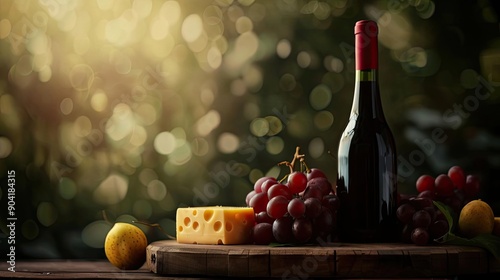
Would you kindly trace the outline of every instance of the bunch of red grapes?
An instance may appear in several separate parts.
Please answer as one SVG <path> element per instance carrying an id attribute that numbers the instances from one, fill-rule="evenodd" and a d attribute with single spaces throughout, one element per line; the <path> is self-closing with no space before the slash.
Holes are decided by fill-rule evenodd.
<path id="1" fill-rule="evenodd" d="M 295 244 L 314 243 L 320 240 L 326 242 L 333 237 L 337 211 L 340 202 L 334 192 L 331 184 L 323 172 L 319 169 L 312 168 L 306 172 L 294 171 L 289 174 L 285 183 L 279 181 L 273 177 L 262 177 L 255 182 L 253 190 L 246 196 L 246 204 L 254 209 L 256 224 L 253 229 L 254 244 L 268 244 L 272 242 L 287 244 Z"/>
<path id="2" fill-rule="evenodd" d="M 396 213 L 398 219 L 404 226 L 402 233 L 402 237 L 403 241 L 420 245 L 425 245 L 441 237 L 447 233 L 449 229 L 449 224 L 444 214 L 434 205 L 434 201 L 440 201 L 449 207 L 454 213 L 458 215 L 465 204 L 476 198 L 479 193 L 480 187 L 479 177 L 472 175 L 466 175 L 461 167 L 457 166 L 453 166 L 449 170 L 447 174 L 441 174 L 435 178 L 429 175 L 421 175 L 416 182 L 416 189 L 419 195 L 402 198 Z"/>

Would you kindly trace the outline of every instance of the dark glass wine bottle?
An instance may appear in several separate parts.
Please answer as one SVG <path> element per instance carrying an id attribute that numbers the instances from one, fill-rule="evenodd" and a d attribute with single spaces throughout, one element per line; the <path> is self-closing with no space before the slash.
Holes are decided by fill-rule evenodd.
<path id="1" fill-rule="evenodd" d="M 397 240 L 398 232 L 395 214 L 397 199 L 397 172 L 396 149 L 394 138 L 384 116 L 379 89 L 378 78 L 378 25 L 373 21 L 362 20 L 355 24 L 355 87 L 352 107 L 348 123 L 341 137 L 338 150 L 337 194 L 340 200 L 340 206 L 337 223 L 340 242 L 388 242 Z"/>

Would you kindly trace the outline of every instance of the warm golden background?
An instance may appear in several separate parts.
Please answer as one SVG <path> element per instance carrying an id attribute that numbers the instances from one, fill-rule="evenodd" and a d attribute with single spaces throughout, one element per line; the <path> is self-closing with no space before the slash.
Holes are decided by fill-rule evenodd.
<path id="1" fill-rule="evenodd" d="M 353 26 L 358 19 L 378 20 L 380 31 L 380 79 L 385 115 L 396 137 L 399 154 L 400 192 L 413 193 L 416 178 L 425 173 L 436 176 L 454 165 L 461 165 L 468 172 L 480 175 L 483 183 L 481 195 L 500 216 L 500 123 L 500 41 L 499 16 L 491 1 L 380 0 L 376 1 L 332 0 L 314 1 L 292 0 L 202 0 L 182 1 L 128 0 L 7 0 L 0 2 L 0 129 L 1 226 L 5 231 L 7 170 L 16 170 L 17 257 L 80 258 L 103 257 L 103 238 L 111 226 L 103 221 L 102 210 L 113 220 L 141 220 L 160 223 L 171 235 L 175 233 L 175 211 L 177 207 L 191 205 L 243 205 L 245 196 L 257 178 L 266 174 L 281 176 L 287 171 L 275 166 L 281 160 L 291 160 L 296 146 L 300 146 L 309 166 L 324 169 L 333 182 L 336 175 L 336 151 L 338 140 L 347 120 L 352 100 L 354 70 L 353 57 Z M 157 230 L 144 228 L 151 240 L 165 238 Z M 1 252 L 7 245 L 2 234 Z"/>

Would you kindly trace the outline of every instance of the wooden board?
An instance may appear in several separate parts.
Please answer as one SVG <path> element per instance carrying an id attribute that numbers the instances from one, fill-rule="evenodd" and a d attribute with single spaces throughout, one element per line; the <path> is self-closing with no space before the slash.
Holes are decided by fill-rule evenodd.
<path id="1" fill-rule="evenodd" d="M 388 278 L 399 277 L 442 277 L 458 275 L 500 273 L 500 261 L 493 258 L 489 253 L 482 249 L 473 247 L 449 246 L 416 246 L 412 244 L 357 244 L 335 243 L 314 246 L 282 247 L 277 247 L 253 245 L 215 245 L 181 244 L 173 240 L 152 242 L 147 249 L 147 267 L 154 273 L 165 275 L 196 275 L 242 277 L 272 277 L 300 279 L 312 277 Z"/>

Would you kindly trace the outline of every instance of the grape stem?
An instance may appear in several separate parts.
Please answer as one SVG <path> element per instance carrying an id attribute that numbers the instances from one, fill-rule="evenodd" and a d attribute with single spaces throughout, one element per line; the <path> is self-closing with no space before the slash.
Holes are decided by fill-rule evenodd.
<path id="1" fill-rule="evenodd" d="M 283 183 L 288 177 L 289 174 L 286 174 L 283 178 L 279 180 L 279 183 Z"/>
<path id="2" fill-rule="evenodd" d="M 285 165 L 289 167 L 290 169 L 290 173 L 294 173 L 294 169 L 295 163 L 297 159 L 302 163 L 304 162 L 304 159 L 302 159 L 306 156 L 304 154 L 300 154 L 300 147 L 298 146 L 297 145 L 296 150 L 294 156 L 291 162 L 285 161 L 279 162 L 278 165 Z M 307 167 L 306 168 L 307 170 Z"/>
<path id="3" fill-rule="evenodd" d="M 302 157 L 301 159 L 300 157 L 301 169 L 303 165 L 304 169 L 305 167 L 306 173 L 310 173 L 311 170 L 310 169 L 306 163 L 304 158 Z"/>
<path id="4" fill-rule="evenodd" d="M 157 223 L 152 224 L 150 223 L 139 221 L 134 220 L 133 223 L 136 223 L 144 225 L 151 227 L 155 227 L 157 228 L 170 239 L 176 239 L 176 238 L 170 235 Z"/>
<path id="5" fill-rule="evenodd" d="M 103 220 L 108 223 L 108 224 L 113 225 L 113 223 L 109 218 L 105 210 L 104 209 L 101 211 L 103 218 Z"/>

